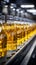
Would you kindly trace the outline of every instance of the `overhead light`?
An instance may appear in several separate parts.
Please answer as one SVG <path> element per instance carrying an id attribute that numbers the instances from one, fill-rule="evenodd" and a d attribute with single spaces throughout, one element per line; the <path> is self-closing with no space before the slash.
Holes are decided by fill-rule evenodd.
<path id="1" fill-rule="evenodd" d="M 12 3 L 11 2 L 11 6 L 16 7 L 16 4 Z"/>
<path id="2" fill-rule="evenodd" d="M 31 13 L 34 15 L 36 15 L 36 12 L 33 12 L 35 13 Z"/>
<path id="3" fill-rule="evenodd" d="M 33 14 L 34 15 L 36 15 L 36 9 L 28 9 L 27 12 L 29 12 Z"/>
<path id="4" fill-rule="evenodd" d="M 36 12 L 36 9 L 29 9 L 26 11 L 31 13 L 33 12 Z"/>
<path id="5" fill-rule="evenodd" d="M 15 11 L 15 8 L 13 8 L 13 11 Z"/>
<path id="6" fill-rule="evenodd" d="M 16 9 L 17 12 L 19 12 L 19 9 Z"/>
<path id="7" fill-rule="evenodd" d="M 13 6 L 10 6 L 10 8 L 13 8 Z"/>
<path id="8" fill-rule="evenodd" d="M 20 12 L 23 13 L 23 11 Z"/>
<path id="9" fill-rule="evenodd" d="M 34 8 L 34 5 L 21 5 L 21 8 Z"/>
<path id="10" fill-rule="evenodd" d="M 8 6 L 9 5 L 5 5 L 6 9 Z"/>

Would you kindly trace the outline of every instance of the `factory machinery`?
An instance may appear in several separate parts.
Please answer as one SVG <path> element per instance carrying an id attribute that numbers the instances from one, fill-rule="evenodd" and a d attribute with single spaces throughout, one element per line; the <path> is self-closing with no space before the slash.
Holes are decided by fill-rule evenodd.
<path id="1" fill-rule="evenodd" d="M 2 13 L 0 13 L 0 65 L 19 65 L 20 62 L 21 62 L 22 59 L 23 59 L 23 57 L 25 56 L 31 47 L 34 43 L 32 43 L 32 41 L 34 41 L 34 39 L 36 39 L 36 36 L 35 35 L 36 35 L 36 23 L 33 22 L 29 22 L 27 21 L 25 22 L 25 20 L 24 20 L 24 15 L 23 14 L 24 14 L 24 11 L 23 14 L 18 13 L 21 12 L 22 10 L 21 11 L 19 10 L 19 12 L 18 12 L 18 8 L 16 8 L 16 6 L 11 3 L 11 5 L 10 4 L 8 5 L 7 4 L 5 5 L 5 2 L 2 2 Z M 30 40 L 31 42 L 28 42 L 28 44 L 27 43 L 28 40 Z M 12 59 L 14 55 L 15 56 L 14 59 Z M 18 17 L 20 18 L 20 20 L 18 20 Z M 33 37 L 33 40 L 30 40 Z M 23 46 L 25 47 L 22 49 Z M 24 51 L 24 54 L 23 54 L 23 51 Z M 20 15 L 22 16 L 20 17 Z M 22 57 L 22 55 L 24 56 Z M 15 62 L 15 60 L 17 61 Z M 21 9 L 19 8 L 19 9 Z M 25 18 L 26 19 L 26 17 Z M 20 50 L 22 50 L 20 51 Z M 25 52 L 25 51 L 27 51 Z M 19 55 L 17 56 L 17 55 Z M 16 58 L 16 57 L 18 57 Z M 19 58 L 17 59 L 17 58 Z M 8 62 L 8 61 L 10 61 Z M 19 53 L 18 53 L 19 52 Z M 19 61 L 18 61 L 19 60 Z M 26 63 L 26 62 L 25 62 Z M 22 65 L 23 65 L 23 64 Z M 26 64 L 25 65 L 26 65 Z"/>
<path id="2" fill-rule="evenodd" d="M 26 45 L 24 45 L 22 49 L 17 53 L 13 56 L 13 59 L 12 57 L 9 59 L 10 60 L 6 62 L 5 65 L 36 65 L 36 35 L 34 35 L 27 43 L 26 41 Z"/>
<path id="3" fill-rule="evenodd" d="M 21 22 L 21 21 L 15 21 L 13 22 L 11 19 L 12 23 L 8 22 L 9 20 L 8 19 L 6 23 L 3 23 L 2 22 L 0 23 L 0 60 L 1 62 L 0 63 L 2 63 L 6 61 L 6 58 L 10 58 L 10 57 L 13 57 L 13 55 L 15 55 L 17 51 L 18 52 L 23 47 L 23 45 L 27 44 L 25 42 L 30 39 L 33 35 L 36 35 L 36 24 L 35 23 L 31 23 L 31 24 L 29 23 L 29 24 L 28 23 L 26 24 L 24 23 L 24 21 Z M 0 20 L 1 21 L 1 20 Z M 8 60 L 8 59 L 7 59 Z"/>

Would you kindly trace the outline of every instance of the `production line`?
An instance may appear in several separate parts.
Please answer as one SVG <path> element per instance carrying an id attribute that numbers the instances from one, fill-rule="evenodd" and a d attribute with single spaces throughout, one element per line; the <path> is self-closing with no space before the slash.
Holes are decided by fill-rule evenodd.
<path id="1" fill-rule="evenodd" d="M 36 65 L 36 6 L 34 2 L 35 0 L 32 2 L 31 3 L 32 0 L 27 1 L 29 0 L 0 0 L 0 65 Z"/>
<path id="2" fill-rule="evenodd" d="M 28 24 L 24 24 L 23 20 L 22 22 L 22 24 L 19 20 L 17 24 L 17 21 L 15 21 L 9 24 L 9 22 L 7 23 L 8 22 L 0 24 L 1 25 L 0 28 L 0 58 L 3 58 L 1 57 L 6 58 L 6 57 L 9 58 L 12 56 L 12 58 L 14 54 L 15 56 L 16 50 L 18 53 L 18 49 L 19 51 L 22 47 L 25 41 L 29 40 L 32 36 L 36 34 L 35 31 L 36 33 L 36 24 L 35 23 L 31 24 L 26 23 Z M 5 61 L 4 60 L 4 62 L 5 62 Z"/>
<path id="3" fill-rule="evenodd" d="M 28 65 L 32 64 L 30 65 L 34 64 L 32 65 L 36 64 L 36 53 L 35 55 L 36 51 L 35 52 L 36 48 L 36 35 L 34 35 L 27 43 L 26 41 L 26 45 L 23 46 L 21 50 L 12 57 L 10 58 L 8 62 L 5 63 L 5 65 L 11 65 L 9 64 L 13 65 L 17 65 L 15 64 L 20 65 Z M 15 60 L 16 60 L 16 61 L 15 62 Z"/>

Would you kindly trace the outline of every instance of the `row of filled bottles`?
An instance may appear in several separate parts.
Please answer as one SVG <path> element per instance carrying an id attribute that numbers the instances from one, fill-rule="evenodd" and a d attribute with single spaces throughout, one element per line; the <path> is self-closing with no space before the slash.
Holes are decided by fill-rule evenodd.
<path id="1" fill-rule="evenodd" d="M 31 24 L 33 25 L 27 24 L 10 24 L 4 23 L 6 24 L 2 24 L 0 27 L 0 57 L 2 57 L 6 56 L 6 55 L 8 51 L 17 50 L 17 47 L 23 44 L 23 42 L 27 41 L 26 40 L 27 38 L 27 40 L 29 39 L 25 36 L 29 36 L 27 35 L 29 34 L 36 29 L 36 24 Z M 26 37 L 26 38 L 25 39 L 25 37 Z"/>

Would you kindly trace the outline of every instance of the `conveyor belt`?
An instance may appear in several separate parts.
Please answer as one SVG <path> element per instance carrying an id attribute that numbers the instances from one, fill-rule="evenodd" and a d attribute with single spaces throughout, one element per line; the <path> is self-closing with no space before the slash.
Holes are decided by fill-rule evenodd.
<path id="1" fill-rule="evenodd" d="M 34 50 L 28 63 L 28 65 L 36 65 L 36 45 Z"/>
<path id="2" fill-rule="evenodd" d="M 28 65 L 28 63 L 31 57 L 36 45 L 36 37 L 33 42 L 34 43 L 29 51 L 25 57 L 20 65 Z M 30 65 L 31 65 L 31 64 L 30 63 Z"/>
<path id="3" fill-rule="evenodd" d="M 11 57 L 9 61 L 5 63 L 7 64 L 4 65 L 27 65 L 30 58 L 32 54 L 36 44 L 36 36 L 34 36 L 28 43 L 27 45 L 20 50 L 21 51 L 17 53 L 13 58 Z"/>

